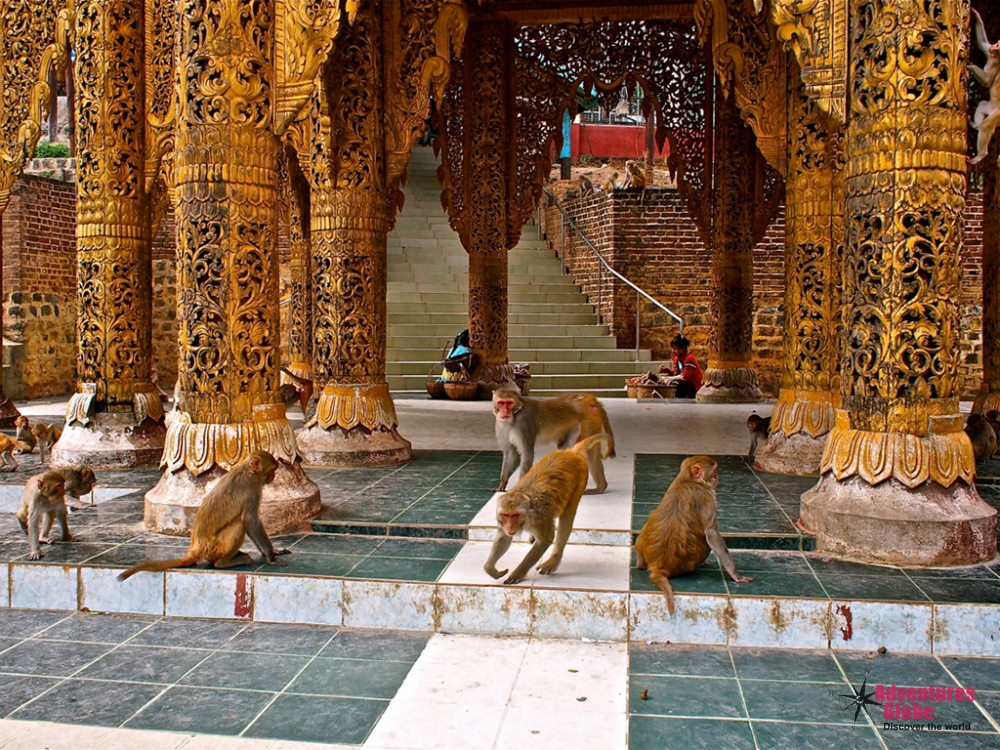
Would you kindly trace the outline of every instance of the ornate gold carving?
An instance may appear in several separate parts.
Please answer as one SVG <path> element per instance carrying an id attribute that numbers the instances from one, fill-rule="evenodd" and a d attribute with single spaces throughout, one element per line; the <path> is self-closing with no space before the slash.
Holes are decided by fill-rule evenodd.
<path id="1" fill-rule="evenodd" d="M 337 427 L 347 431 L 360 426 L 368 431 L 383 430 L 394 430 L 397 426 L 398 422 L 392 399 L 387 385 L 357 384 L 359 385 L 326 385 L 320 398 L 314 416 L 305 424 L 305 428 L 317 424 L 324 429 Z"/>
<path id="2" fill-rule="evenodd" d="M 840 481 L 857 475 L 873 486 L 892 477 L 908 488 L 916 488 L 929 480 L 948 488 L 958 479 L 970 484 L 976 475 L 971 443 L 963 431 L 961 416 L 949 415 L 939 419 L 929 419 L 923 435 L 898 432 L 869 431 L 853 429 L 847 412 L 838 408 L 835 426 L 826 442 L 821 467 L 821 473 L 831 472 Z"/>
<path id="3" fill-rule="evenodd" d="M 771 428 L 772 434 L 780 432 L 788 436 L 803 432 L 813 438 L 817 438 L 829 432 L 833 428 L 835 420 L 835 410 L 839 403 L 839 394 L 812 390 L 799 391 L 794 389 L 782 388 L 779 398 L 775 405 L 771 415 Z"/>
<path id="4" fill-rule="evenodd" d="M 275 116 L 274 129 L 279 136 L 311 101 L 317 82 L 317 74 L 328 56 L 341 24 L 340 2 L 336 0 L 277 0 L 275 4 Z M 349 21 L 353 24 L 357 3 L 349 3 Z"/>
<path id="5" fill-rule="evenodd" d="M 97 395 L 97 383 L 79 382 L 78 386 L 79 392 L 72 395 L 68 403 L 65 418 L 66 425 L 71 425 L 75 422 L 79 422 L 83 427 L 90 423 Z"/>
<path id="6" fill-rule="evenodd" d="M 440 101 L 450 74 L 452 55 L 460 55 L 468 20 L 466 11 L 458 0 L 404 0 L 384 4 L 386 93 L 385 114 L 386 167 L 386 187 L 389 198 L 389 218 L 391 223 L 397 210 L 402 207 L 403 196 L 399 186 L 405 181 L 406 169 L 414 144 L 425 129 L 432 92 Z"/>
<path id="7" fill-rule="evenodd" d="M 50 71 L 59 70 L 66 65 L 74 4 L 68 0 L 63 5 L 47 0 L 7 0 L 0 11 L 0 214 L 6 209 L 13 184 L 21 174 L 25 160 L 33 154 L 41 133 L 41 124 L 52 95 L 48 85 Z"/>
<path id="8" fill-rule="evenodd" d="M 282 161 L 284 178 L 279 183 L 284 196 L 283 205 L 287 206 L 287 212 L 283 219 L 289 242 L 289 269 L 287 351 L 290 362 L 308 366 L 311 372 L 313 334 L 312 313 L 312 273 L 309 214 L 309 185 L 300 168 L 294 155 L 286 153 Z"/>
<path id="9" fill-rule="evenodd" d="M 271 130 L 273 72 L 270 63 L 274 7 L 267 1 L 249 5 L 241 0 L 193 0 L 183 5 L 180 21 L 180 85 L 175 173 L 177 186 L 179 321 L 180 352 L 178 409 L 197 423 L 218 423 L 218 428 L 196 425 L 179 433 L 176 422 L 168 439 L 174 441 L 168 464 L 175 469 L 182 460 L 195 474 L 205 469 L 215 457 L 211 450 L 219 450 L 219 460 L 226 463 L 237 454 L 224 440 L 199 443 L 188 452 L 178 449 L 188 431 L 223 436 L 250 418 L 255 407 L 272 404 L 277 388 L 278 358 L 278 275 L 275 239 L 277 192 L 277 140 Z M 289 429 L 284 421 L 272 431 L 275 441 Z M 258 444 L 277 454 L 285 449 L 265 441 Z"/>
<path id="10" fill-rule="evenodd" d="M 994 409 L 1000 409 L 1000 170 L 995 159 L 987 159 L 981 168 L 983 176 L 982 281 L 982 305 L 983 379 L 980 392 L 973 405 L 973 412 L 987 412 Z"/>
<path id="11" fill-rule="evenodd" d="M 807 93 L 819 106 L 839 123 L 845 123 L 847 106 L 848 48 L 848 0 L 772 0 L 772 17 L 778 28 L 778 36 L 795 55 L 801 68 L 801 78 Z"/>
<path id="12" fill-rule="evenodd" d="M 133 408 L 136 423 L 140 424 L 147 419 L 157 422 L 165 419 L 162 399 L 157 389 L 151 383 L 136 383 L 135 390 Z"/>
<path id="13" fill-rule="evenodd" d="M 193 423 L 190 414 L 180 411 L 172 419 L 168 426 L 163 455 L 160 464 L 161 468 L 170 473 L 184 468 L 197 477 L 217 465 L 228 471 L 258 448 L 267 450 L 279 460 L 291 464 L 298 460 L 294 432 L 281 404 L 262 404 L 255 407 L 251 420 L 235 423 Z"/>
<path id="14" fill-rule="evenodd" d="M 786 172 L 786 61 L 784 51 L 776 39 L 770 24 L 751 7 L 749 0 L 727 6 L 725 0 L 696 0 L 695 15 L 702 43 L 707 44 L 710 30 L 712 54 L 723 92 L 727 96 L 732 88 L 743 119 L 755 132 L 758 146 L 769 163 L 783 176 Z"/>
<path id="15" fill-rule="evenodd" d="M 781 432 L 790 435 L 803 431 L 815 438 L 825 434 L 833 427 L 833 407 L 840 404 L 841 310 L 841 273 L 844 249 L 844 167 L 843 136 L 835 121 L 804 95 L 795 65 L 789 76 L 788 109 L 789 156 L 786 189 L 785 294 L 784 358 L 781 395 L 772 415 L 772 433 Z"/>
<path id="16" fill-rule="evenodd" d="M 80 380 L 97 385 L 95 411 L 134 412 L 137 383 L 148 383 L 151 351 L 151 281 L 148 194 L 143 190 L 144 138 L 144 95 L 142 5 L 138 0 L 82 0 L 76 12 L 76 129 L 78 149 L 77 166 L 77 261 L 78 267 L 77 370 Z"/>
<path id="17" fill-rule="evenodd" d="M 176 31 L 178 20 L 177 5 L 174 0 L 144 0 L 145 32 L 144 36 L 146 129 L 145 148 L 145 172 L 144 189 L 149 193 L 155 189 L 160 177 L 163 158 L 173 150 L 177 108 L 176 67 Z"/>

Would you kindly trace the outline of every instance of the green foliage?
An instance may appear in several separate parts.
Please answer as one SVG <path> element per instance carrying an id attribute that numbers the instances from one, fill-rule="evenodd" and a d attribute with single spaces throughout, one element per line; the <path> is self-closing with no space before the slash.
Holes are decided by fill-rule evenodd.
<path id="1" fill-rule="evenodd" d="M 67 145 L 40 140 L 35 150 L 34 158 L 62 158 L 72 156 Z"/>

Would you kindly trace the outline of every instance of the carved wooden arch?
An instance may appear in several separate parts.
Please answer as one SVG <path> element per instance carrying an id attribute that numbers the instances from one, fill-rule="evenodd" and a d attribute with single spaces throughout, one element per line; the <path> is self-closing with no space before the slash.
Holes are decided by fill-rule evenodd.
<path id="1" fill-rule="evenodd" d="M 42 0 L 17 0 L 7 3 L 0 15 L 0 90 L 2 97 L 0 108 L 0 215 L 6 209 L 14 182 L 20 177 L 25 161 L 34 151 L 40 137 L 44 113 L 49 104 L 52 93 L 48 85 L 50 72 L 63 68 L 67 62 L 71 36 L 73 3 L 69 1 L 62 6 Z"/>

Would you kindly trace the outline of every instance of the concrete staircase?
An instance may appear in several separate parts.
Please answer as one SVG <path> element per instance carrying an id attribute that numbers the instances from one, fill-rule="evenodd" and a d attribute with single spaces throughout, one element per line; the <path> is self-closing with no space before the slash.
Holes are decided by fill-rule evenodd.
<path id="1" fill-rule="evenodd" d="M 424 396 L 427 373 L 439 362 L 443 346 L 468 326 L 468 257 L 441 206 L 436 162 L 431 148 L 417 148 L 410 163 L 405 205 L 388 240 L 388 315 L 387 372 L 388 384 L 396 397 Z M 532 395 L 548 396 L 583 391 L 607 397 L 624 396 L 624 377 L 651 369 L 650 351 L 641 349 L 636 363 L 634 350 L 617 350 L 615 341 L 571 276 L 562 271 L 561 262 L 543 239 L 526 239 L 537 236 L 535 225 L 526 227 L 520 244 L 509 253 L 508 343 L 510 363 L 531 363 Z"/>

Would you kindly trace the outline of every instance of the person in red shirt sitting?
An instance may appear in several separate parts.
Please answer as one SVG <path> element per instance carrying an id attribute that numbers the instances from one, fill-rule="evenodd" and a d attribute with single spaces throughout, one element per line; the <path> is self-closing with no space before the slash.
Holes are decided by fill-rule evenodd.
<path id="1" fill-rule="evenodd" d="M 658 371 L 671 375 L 668 381 L 676 386 L 675 397 L 680 398 L 695 398 L 696 393 L 702 386 L 704 377 L 703 372 L 695 356 L 689 352 L 690 341 L 680 333 L 671 342 L 671 349 L 674 356 L 673 366 L 661 365 Z"/>

